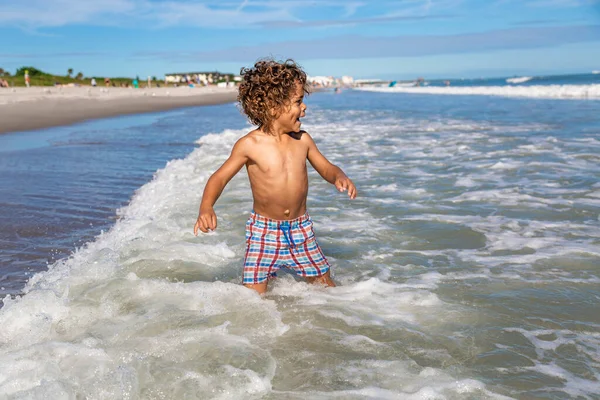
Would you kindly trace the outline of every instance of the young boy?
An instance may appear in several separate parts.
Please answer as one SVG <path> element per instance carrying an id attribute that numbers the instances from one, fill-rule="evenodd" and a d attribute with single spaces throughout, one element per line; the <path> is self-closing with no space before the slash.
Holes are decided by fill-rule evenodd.
<path id="1" fill-rule="evenodd" d="M 263 60 L 256 63 L 253 68 L 244 68 L 241 72 L 243 80 L 239 88 L 238 101 L 251 122 L 259 127 L 237 141 L 225 163 L 209 178 L 204 191 L 197 220 L 194 229 L 194 234 L 216 229 L 217 219 L 213 207 L 226 185 L 245 164 L 249 178 L 254 201 L 252 213 L 246 225 L 246 239 L 247 243 L 243 274 L 243 285 L 263 294 L 267 289 L 267 280 L 275 275 L 276 271 L 283 266 L 290 268 L 309 282 L 335 286 L 330 277 L 330 267 L 315 239 L 312 221 L 306 210 L 308 187 L 306 159 L 324 179 L 335 186 L 341 192 L 346 191 L 351 199 L 356 198 L 356 187 L 340 168 L 329 162 L 320 152 L 309 134 L 301 129 L 300 118 L 305 116 L 304 94 L 308 93 L 306 73 L 290 59 L 282 63 L 271 60 Z"/>

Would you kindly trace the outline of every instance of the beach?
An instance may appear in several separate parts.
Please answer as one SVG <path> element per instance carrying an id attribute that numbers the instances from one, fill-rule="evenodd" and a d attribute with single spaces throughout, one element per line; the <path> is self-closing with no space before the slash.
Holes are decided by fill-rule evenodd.
<path id="1" fill-rule="evenodd" d="M 34 131 L 0 135 L 0 364 L 0 398 L 181 399 L 484 399 L 598 399 L 600 395 L 600 316 L 597 311 L 600 279 L 600 116 L 596 99 L 575 98 L 572 84 L 597 84 L 593 77 L 561 77 L 564 83 L 552 81 L 554 98 L 540 98 L 537 86 L 528 90 L 528 97 L 518 96 L 506 85 L 492 95 L 473 83 L 469 95 L 448 90 L 441 95 L 426 87 L 416 93 L 352 90 L 319 92 L 306 98 L 307 111 L 302 123 L 324 155 L 348 174 L 359 190 L 353 201 L 326 182 L 308 165 L 310 188 L 307 203 L 319 244 L 331 264 L 335 289 L 310 285 L 286 270 L 280 270 L 263 298 L 240 285 L 246 242 L 243 230 L 252 209 L 251 189 L 245 168 L 230 181 L 214 208 L 219 220 L 216 232 L 194 236 L 192 231 L 204 187 L 211 174 L 227 159 L 235 142 L 253 128 L 232 103 L 99 119 Z"/>
<path id="2" fill-rule="evenodd" d="M 87 120 L 114 116 L 161 111 L 185 107 L 220 104 L 235 101 L 237 94 L 237 88 L 200 87 L 168 87 L 132 89 L 134 88 L 96 87 L 83 86 L 79 87 L 25 87 L 0 89 L 0 134 L 4 133 L 31 130 L 70 124 Z"/>

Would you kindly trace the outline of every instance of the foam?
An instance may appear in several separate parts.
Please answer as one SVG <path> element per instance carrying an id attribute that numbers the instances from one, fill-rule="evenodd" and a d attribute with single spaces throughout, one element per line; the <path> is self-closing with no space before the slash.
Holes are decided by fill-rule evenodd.
<path id="1" fill-rule="evenodd" d="M 27 295 L 15 299 L 5 298 L 0 314 L 2 352 L 0 359 L 12 366 L 0 372 L 0 394 L 38 397 L 42 392 L 56 398 L 78 394 L 91 398 L 114 397 L 119 393 L 133 395 L 144 387 L 152 387 L 137 361 L 152 356 L 161 361 L 147 364 L 145 368 L 171 368 L 179 362 L 175 359 L 186 354 L 197 357 L 203 346 L 184 349 L 189 342 L 210 343 L 237 352 L 254 348 L 264 360 L 264 371 L 223 365 L 225 375 L 239 374 L 236 382 L 224 382 L 219 372 L 201 371 L 183 366 L 177 374 L 179 382 L 194 380 L 202 393 L 216 388 L 224 393 L 263 393 L 269 390 L 275 364 L 272 358 L 252 343 L 263 337 L 283 335 L 288 328 L 272 304 L 237 284 L 216 282 L 183 282 L 193 269 L 180 276 L 169 273 L 169 268 L 157 269 L 158 277 L 144 278 L 135 273 L 156 261 L 166 265 L 173 263 L 200 263 L 211 268 L 228 268 L 236 254 L 220 234 L 208 235 L 203 243 L 191 243 L 198 240 L 190 234 L 193 222 L 189 211 L 182 212 L 181 204 L 195 205 L 190 210 L 197 209 L 198 194 L 196 188 L 206 179 L 213 165 L 221 160 L 223 155 L 211 157 L 210 138 L 186 160 L 173 160 L 156 173 L 153 180 L 139 189 L 129 205 L 118 211 L 119 219 L 111 230 L 79 249 L 69 258 L 56 263 L 46 272 L 35 275 L 24 290 Z M 214 326 L 210 318 L 229 313 L 229 326 Z M 239 327 L 243 314 L 256 316 L 257 323 Z M 42 380 L 21 379 L 23 375 L 40 376 Z M 240 136 L 239 132 L 224 132 L 224 137 Z M 167 391 L 173 382 L 160 382 Z M 171 325 L 182 327 L 169 333 Z M 185 319 L 198 322 L 189 326 Z M 74 367 L 65 370 L 67 362 Z M 245 304 L 241 309 L 238 302 Z"/>
<path id="2" fill-rule="evenodd" d="M 510 78 L 506 79 L 507 84 L 508 83 L 515 84 L 518 84 L 526 82 L 534 78 L 526 76 L 525 76 L 523 77 Z"/>
<path id="3" fill-rule="evenodd" d="M 384 399 L 395 399 L 399 398 L 415 400 L 422 399 L 435 399 L 458 398 L 466 396 L 471 396 L 484 399 L 507 399 L 507 397 L 495 394 L 485 389 L 484 385 L 480 382 L 468 379 L 457 380 L 445 373 L 435 368 L 420 368 L 412 363 L 404 361 L 380 361 L 372 361 L 352 362 L 340 365 L 332 373 L 334 377 L 324 376 L 320 379 L 333 379 L 337 376 L 343 376 L 347 386 L 353 389 L 327 391 L 306 391 L 302 396 L 313 398 Z M 286 398 L 298 398 L 294 392 L 274 392 L 279 396 Z M 374 376 L 379 382 L 380 387 L 369 386 L 365 387 L 363 382 L 373 380 Z M 398 376 L 411 376 L 406 380 L 398 379 Z"/>
<path id="4" fill-rule="evenodd" d="M 600 84 L 591 84 L 589 85 L 541 85 L 519 86 L 481 86 L 459 87 L 434 87 L 430 86 L 424 87 L 365 87 L 355 88 L 355 90 L 390 93 L 405 93 L 424 94 L 447 95 L 478 95 L 512 97 L 540 98 L 559 99 L 600 99 Z"/>
<path id="5" fill-rule="evenodd" d="M 332 265 L 337 288 L 310 286 L 283 270 L 263 298 L 240 286 L 240 262 L 244 252 L 243 227 L 252 206 L 249 184 L 243 171 L 231 181 L 216 207 L 220 227 L 213 233 L 194 237 L 192 233 L 202 189 L 211 173 L 226 159 L 232 146 L 247 130 L 229 130 L 203 136 L 186 159 L 172 160 L 121 209 L 113 228 L 30 280 L 21 298 L 7 299 L 0 313 L 0 363 L 0 394 L 23 398 L 60 397 L 104 398 L 129 397 L 152 398 L 167 393 L 177 398 L 210 396 L 222 399 L 269 396 L 289 398 L 499 398 L 493 385 L 484 385 L 475 368 L 463 368 L 461 364 L 483 350 L 476 342 L 489 340 L 476 330 L 499 322 L 493 307 L 470 300 L 469 296 L 485 296 L 496 289 L 595 287 L 600 281 L 594 262 L 600 257 L 597 205 L 600 185 L 591 177 L 600 172 L 595 155 L 600 148 L 598 139 L 556 134 L 551 123 L 526 121 L 501 123 L 467 119 L 407 117 L 377 110 L 332 111 L 315 107 L 311 109 L 312 124 L 306 125 L 322 152 L 347 172 L 358 186 L 359 197 L 352 202 L 309 169 L 310 190 L 308 203 L 320 244 Z M 522 335 L 543 357 L 532 361 L 540 373 L 561 377 L 556 389 L 565 394 L 589 395 L 593 382 L 554 361 L 562 345 L 582 346 L 575 360 L 593 368 L 596 336 L 576 329 L 552 331 L 558 340 L 548 341 L 544 333 L 518 326 L 511 333 Z M 517 310 L 509 310 L 526 326 L 528 320 Z"/>
<path id="6" fill-rule="evenodd" d="M 529 358 L 534 365 L 530 367 L 521 367 L 520 371 L 535 371 L 564 383 L 563 391 L 572 397 L 587 397 L 597 395 L 599 390 L 596 381 L 600 380 L 600 373 L 592 368 L 587 368 L 587 374 L 594 378 L 583 379 L 553 361 L 548 361 L 549 353 L 554 353 L 561 348 L 573 347 L 597 363 L 600 361 L 598 356 L 600 349 L 600 335 L 597 331 L 591 332 L 576 332 L 566 329 L 549 329 L 527 330 L 519 328 L 506 328 L 506 332 L 516 332 L 524 336 L 534 347 L 537 355 L 536 359 Z"/>

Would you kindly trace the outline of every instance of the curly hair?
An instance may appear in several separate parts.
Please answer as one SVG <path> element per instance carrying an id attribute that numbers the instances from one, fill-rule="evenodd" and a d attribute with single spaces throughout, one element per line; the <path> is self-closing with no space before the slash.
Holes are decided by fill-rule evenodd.
<path id="1" fill-rule="evenodd" d="M 278 62 L 270 58 L 260 60 L 251 68 L 242 68 L 240 74 L 243 78 L 239 88 L 237 100 L 250 121 L 261 128 L 264 132 L 270 133 L 272 123 L 290 103 L 290 98 L 296 89 L 297 82 L 302 85 L 304 93 L 309 94 L 306 73 L 293 60 L 289 59 L 284 62 Z"/>

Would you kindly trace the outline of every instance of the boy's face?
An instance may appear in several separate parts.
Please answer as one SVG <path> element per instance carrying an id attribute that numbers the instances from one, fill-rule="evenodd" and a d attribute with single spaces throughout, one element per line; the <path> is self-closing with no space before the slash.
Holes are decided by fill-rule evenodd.
<path id="1" fill-rule="evenodd" d="M 306 105 L 303 103 L 304 95 L 303 86 L 298 82 L 294 91 L 289 98 L 290 104 L 284 108 L 278 118 L 274 121 L 274 125 L 279 127 L 287 132 L 299 132 L 301 125 L 300 118 L 305 116 Z"/>

